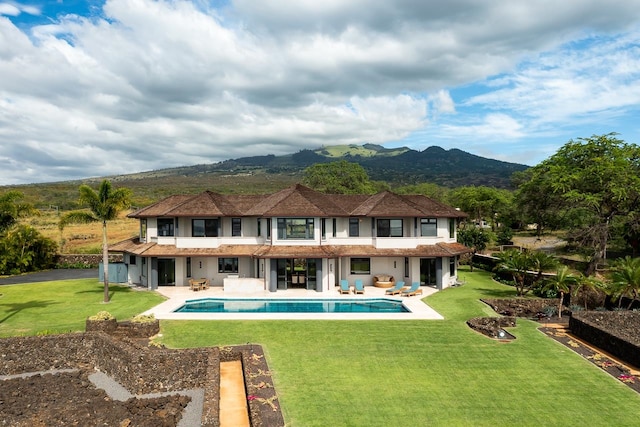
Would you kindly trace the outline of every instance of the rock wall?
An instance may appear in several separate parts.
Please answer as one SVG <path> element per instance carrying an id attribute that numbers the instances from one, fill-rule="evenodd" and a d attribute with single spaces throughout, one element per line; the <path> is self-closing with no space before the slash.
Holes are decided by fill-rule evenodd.
<path id="1" fill-rule="evenodd" d="M 638 336 L 638 325 L 640 325 L 640 312 L 624 311 L 603 312 L 599 311 L 573 312 L 568 325 L 571 332 L 580 338 L 636 367 L 640 367 L 640 340 Z M 615 330 L 607 325 L 616 325 Z"/>

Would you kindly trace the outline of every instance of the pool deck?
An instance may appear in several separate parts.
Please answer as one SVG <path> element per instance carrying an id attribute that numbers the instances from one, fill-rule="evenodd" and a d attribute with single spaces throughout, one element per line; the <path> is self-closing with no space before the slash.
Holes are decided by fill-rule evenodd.
<path id="1" fill-rule="evenodd" d="M 222 287 L 212 287 L 206 290 L 193 291 L 186 287 L 161 287 L 156 291 L 168 299 L 143 314 L 153 314 L 157 319 L 178 320 L 443 320 L 442 316 L 422 301 L 423 298 L 436 292 L 435 288 L 425 286 L 421 287 L 424 294 L 410 297 L 396 296 L 385 296 L 385 289 L 368 286 L 365 290 L 365 294 L 358 294 L 340 295 L 338 291 L 320 293 L 315 291 L 300 289 L 292 289 L 284 291 L 273 292 L 235 293 L 225 292 Z M 312 299 L 316 300 L 329 299 L 359 299 L 386 298 L 398 301 L 402 301 L 411 312 L 407 313 L 173 313 L 188 300 L 202 299 L 203 298 L 236 298 L 259 299 Z"/>

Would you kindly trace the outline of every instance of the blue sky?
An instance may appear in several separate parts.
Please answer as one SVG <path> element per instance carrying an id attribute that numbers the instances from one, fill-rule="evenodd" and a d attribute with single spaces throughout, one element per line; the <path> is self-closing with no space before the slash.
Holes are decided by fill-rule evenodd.
<path id="1" fill-rule="evenodd" d="M 627 142 L 640 144 L 640 0 L 566 0 L 456 1 L 402 0 L 373 2 L 369 0 L 223 1 L 193 0 L 0 1 L 0 185 L 68 180 L 214 162 L 251 155 L 284 154 L 325 145 L 374 143 L 389 147 L 407 146 L 420 151 L 434 145 L 447 149 L 456 148 L 487 157 L 535 166 L 571 139 L 613 132 Z"/>

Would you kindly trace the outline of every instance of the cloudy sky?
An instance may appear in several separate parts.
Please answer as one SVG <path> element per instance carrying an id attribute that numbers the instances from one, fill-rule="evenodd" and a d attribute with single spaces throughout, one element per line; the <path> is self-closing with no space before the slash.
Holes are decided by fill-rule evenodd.
<path id="1" fill-rule="evenodd" d="M 0 185 L 67 180 L 213 162 L 252 155 L 285 154 L 325 145 L 374 143 L 389 147 L 406 146 L 420 151 L 433 145 L 464 150 L 478 155 L 532 165 L 548 157 L 570 139 L 612 132 L 628 142 L 640 143 L 640 0 L 447 0 L 288 0 L 197 0 L 189 1 L 167 0 L 0 0 Z"/>

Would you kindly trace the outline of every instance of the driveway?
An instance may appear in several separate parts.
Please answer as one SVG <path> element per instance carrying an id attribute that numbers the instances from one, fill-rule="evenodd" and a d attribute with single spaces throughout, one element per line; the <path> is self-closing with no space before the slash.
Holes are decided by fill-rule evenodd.
<path id="1" fill-rule="evenodd" d="M 2 278 L 0 278 L 0 285 L 21 284 L 59 280 L 78 279 L 95 278 L 97 282 L 99 276 L 98 269 L 56 269 L 13 276 Z"/>

